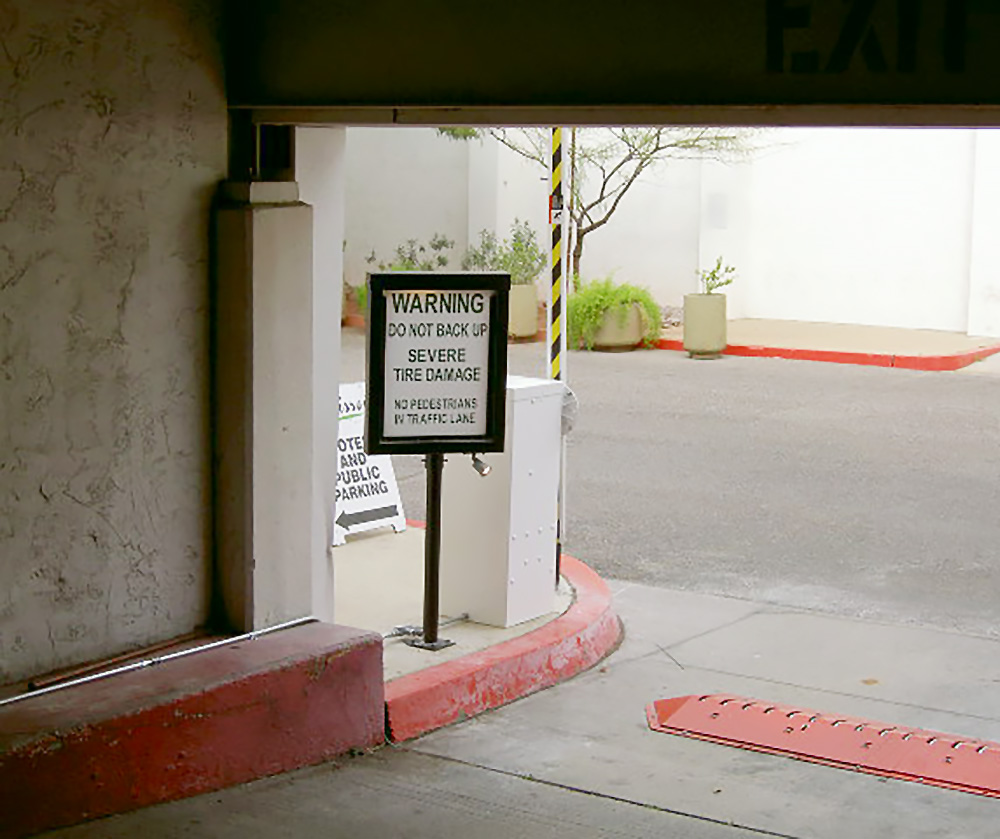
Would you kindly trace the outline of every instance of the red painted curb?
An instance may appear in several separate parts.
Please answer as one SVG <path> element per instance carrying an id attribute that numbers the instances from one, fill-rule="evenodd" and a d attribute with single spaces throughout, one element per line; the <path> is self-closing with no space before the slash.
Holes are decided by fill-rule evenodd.
<path id="1" fill-rule="evenodd" d="M 196 794 L 327 760 L 354 748 L 371 748 L 384 741 L 384 702 L 381 637 L 376 634 L 322 623 L 312 623 L 70 688 L 0 708 L 0 837 L 16 837 Z"/>
<path id="2" fill-rule="evenodd" d="M 621 637 L 621 625 L 611 606 L 611 594 L 603 580 L 584 563 L 563 553 L 561 569 L 563 576 L 575 587 L 575 601 L 564 614 L 532 632 L 470 655 L 392 680 L 385 685 L 387 732 L 391 741 L 400 742 L 508 703 L 514 700 L 562 681 L 592 666 L 615 648 Z"/>
<path id="3" fill-rule="evenodd" d="M 722 354 L 746 357 L 767 357 L 885 367 L 930 371 L 954 371 L 1000 352 L 1000 343 L 971 351 L 957 354 L 920 356 L 823 350 L 810 350 L 790 348 L 744 345 L 728 345 Z M 660 339 L 657 344 L 658 349 L 684 351 L 683 340 Z"/>

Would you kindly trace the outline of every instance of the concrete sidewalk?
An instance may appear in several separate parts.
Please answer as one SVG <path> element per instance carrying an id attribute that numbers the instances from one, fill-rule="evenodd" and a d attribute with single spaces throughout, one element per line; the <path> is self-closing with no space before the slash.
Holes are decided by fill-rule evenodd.
<path id="1" fill-rule="evenodd" d="M 706 837 L 761 836 L 853 838 L 994 837 L 999 802 L 985 797 L 847 771 L 654 732 L 647 727 L 644 707 L 655 699 L 689 694 L 726 693 L 906 726 L 934 729 L 976 739 L 1000 739 L 1000 642 L 991 639 L 779 609 L 764 604 L 611 581 L 614 606 L 626 626 L 626 642 L 598 666 L 570 680 L 494 711 L 376 753 L 56 832 L 58 837 L 169 837 L 325 836 L 496 837 L 515 835 L 564 837 L 649 836 Z"/>
<path id="2" fill-rule="evenodd" d="M 726 354 L 758 356 L 931 370 L 957 370 L 1000 352 L 1000 338 L 971 336 L 948 331 L 767 319 L 733 319 L 728 321 Z M 683 350 L 683 325 L 665 327 L 659 344 L 662 349 Z"/>

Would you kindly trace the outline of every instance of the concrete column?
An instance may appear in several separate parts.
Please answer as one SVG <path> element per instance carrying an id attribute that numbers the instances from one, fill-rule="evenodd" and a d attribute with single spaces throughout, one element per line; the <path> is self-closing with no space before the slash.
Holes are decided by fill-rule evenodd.
<path id="1" fill-rule="evenodd" d="M 313 613 L 314 540 L 314 411 L 313 372 L 316 365 L 313 320 L 312 208 L 300 202 L 295 182 L 224 183 L 216 220 L 217 245 L 214 360 L 217 582 L 226 617 L 234 629 L 245 631 Z"/>
<path id="2" fill-rule="evenodd" d="M 1000 241 L 996 233 L 1000 226 L 1000 132 L 990 129 L 975 130 L 974 178 L 971 235 L 971 252 L 969 278 L 968 335 L 1000 337 Z"/>
<path id="3" fill-rule="evenodd" d="M 302 199 L 312 206 L 314 230 L 313 265 L 313 444 L 312 613 L 332 623 L 334 597 L 332 536 L 336 486 L 340 324 L 343 284 L 346 177 L 346 129 L 334 127 L 300 128 L 296 130 L 296 170 Z"/>

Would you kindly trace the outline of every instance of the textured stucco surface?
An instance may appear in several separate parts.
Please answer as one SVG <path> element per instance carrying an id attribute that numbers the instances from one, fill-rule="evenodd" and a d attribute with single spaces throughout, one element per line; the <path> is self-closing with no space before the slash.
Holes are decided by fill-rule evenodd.
<path id="1" fill-rule="evenodd" d="M 0 0 L 0 683 L 188 631 L 207 617 L 210 573 L 208 386 L 208 212 L 213 186 L 225 174 L 226 122 L 216 18 L 210 0 Z"/>

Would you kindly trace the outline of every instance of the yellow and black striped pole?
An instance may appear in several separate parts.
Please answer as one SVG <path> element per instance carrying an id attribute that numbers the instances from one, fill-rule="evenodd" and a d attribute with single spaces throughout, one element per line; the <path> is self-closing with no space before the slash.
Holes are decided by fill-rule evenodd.
<path id="1" fill-rule="evenodd" d="M 565 288 L 562 264 L 562 242 L 563 212 L 561 128 L 557 127 L 552 130 L 551 189 L 549 205 L 551 232 L 551 299 L 548 335 L 550 377 L 554 380 L 564 380 L 565 333 L 563 313 Z M 560 461 L 560 477 L 557 504 L 555 574 L 555 586 L 559 585 L 561 566 L 562 519 L 564 507 L 564 490 L 565 438 L 561 438 Z"/>
<path id="2" fill-rule="evenodd" d="M 562 312 L 563 308 L 562 231 L 562 218 L 563 200 L 561 164 L 562 160 L 561 137 L 561 128 L 555 127 L 552 131 L 551 191 L 549 203 L 552 247 L 551 252 L 551 294 L 549 344 L 550 377 L 556 380 L 562 379 L 562 365 L 564 336 Z"/>

